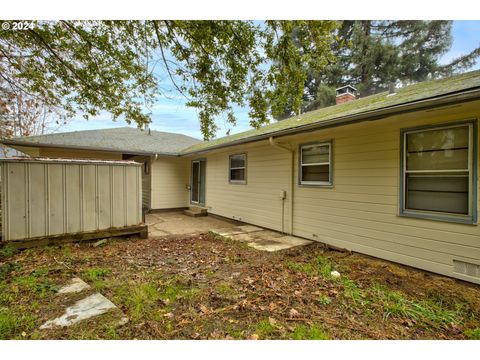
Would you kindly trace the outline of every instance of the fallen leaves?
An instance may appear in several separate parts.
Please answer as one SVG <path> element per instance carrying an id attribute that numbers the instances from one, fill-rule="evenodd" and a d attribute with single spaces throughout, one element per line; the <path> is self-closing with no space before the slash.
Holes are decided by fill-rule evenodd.
<path id="1" fill-rule="evenodd" d="M 289 316 L 291 319 L 300 317 L 300 313 L 296 310 L 297 309 L 291 308 L 289 312 Z"/>
<path id="2" fill-rule="evenodd" d="M 286 338 L 300 326 L 308 327 L 320 323 L 333 338 L 451 338 L 462 338 L 464 328 L 462 324 L 450 324 L 441 329 L 423 328 L 413 319 L 391 317 L 386 323 L 380 306 L 372 313 L 344 297 L 343 278 L 353 279 L 361 284 L 368 284 L 373 281 L 389 283 L 383 280 L 388 271 L 378 266 L 373 272 L 369 260 L 362 259 L 366 265 L 347 267 L 355 257 L 342 258 L 343 264 L 338 264 L 335 253 L 328 253 L 329 258 L 341 272 L 341 278 L 337 281 L 299 271 L 291 271 L 286 264 L 290 261 L 297 263 L 310 263 L 317 255 L 326 256 L 319 247 L 311 246 L 308 251 L 269 253 L 257 251 L 244 247 L 240 244 L 215 241 L 206 236 L 174 236 L 140 241 L 111 242 L 101 247 L 77 247 L 68 262 L 78 273 L 89 267 L 102 267 L 115 269 L 111 277 L 105 280 L 103 292 L 126 313 L 134 311 L 129 304 L 131 297 L 129 292 L 140 284 L 154 283 L 155 292 L 159 294 L 164 290 L 164 284 L 179 280 L 184 291 L 174 296 L 161 296 L 155 298 L 151 309 L 122 327 L 119 331 L 119 336 L 124 339 L 233 339 Z M 60 249 L 51 249 L 32 256 L 20 253 L 16 259 L 26 273 L 55 264 L 53 256 L 62 261 L 66 261 Z M 437 288 L 441 292 L 445 283 L 437 286 L 418 282 L 414 290 L 419 294 L 428 286 Z M 123 285 L 128 295 L 121 301 L 115 298 L 116 292 Z M 58 265 L 59 273 L 53 274 L 57 279 L 72 271 Z M 480 291 L 475 292 L 470 286 L 471 299 L 479 299 Z M 39 302 L 39 308 L 34 310 L 43 314 L 42 301 L 48 302 L 48 298 Z M 31 332 L 27 329 L 25 335 L 18 331 L 17 336 L 29 338 Z M 65 337 L 79 337 L 77 333 L 70 333 L 65 329 Z M 322 305 L 321 299 L 332 299 L 329 306 Z M 402 278 L 396 285 L 409 283 L 410 279 Z M 96 336 L 101 338 L 109 335 L 100 331 Z M 19 286 L 13 282 L 9 287 L 13 291 Z M 478 327 L 478 322 L 472 320 L 471 327 Z M 266 327 L 259 331 L 259 324 Z M 264 335 L 270 329 L 270 335 Z M 412 272 L 405 272 L 407 277 Z"/>
<path id="3" fill-rule="evenodd" d="M 204 305 L 200 305 L 200 313 L 204 315 L 208 315 L 211 312 L 209 308 Z"/>

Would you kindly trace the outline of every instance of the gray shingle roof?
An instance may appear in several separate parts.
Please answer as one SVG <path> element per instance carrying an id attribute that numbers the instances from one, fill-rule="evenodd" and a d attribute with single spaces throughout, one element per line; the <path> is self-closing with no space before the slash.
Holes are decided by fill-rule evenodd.
<path id="1" fill-rule="evenodd" d="M 6 144 L 11 144 L 31 146 L 33 145 L 63 147 L 85 149 L 92 149 L 130 153 L 175 155 L 185 148 L 201 142 L 200 140 L 181 134 L 157 131 L 151 130 L 150 132 L 128 127 L 119 128 L 79 131 L 24 137 L 19 137 L 3 141 Z"/>
<path id="2" fill-rule="evenodd" d="M 432 99 L 449 94 L 457 93 L 480 87 L 480 71 L 478 70 L 436 80 L 423 82 L 397 89 L 395 96 L 390 96 L 388 92 L 384 92 L 352 101 L 311 111 L 282 121 L 275 122 L 265 126 L 209 141 L 196 144 L 182 151 L 182 155 L 205 151 L 249 141 L 254 141 L 284 132 L 284 134 L 309 126 L 321 126 L 328 123 L 334 123 L 347 118 L 355 116 L 359 117 L 365 115 L 366 117 L 374 111 L 398 107 L 399 105 L 419 102 L 426 99 Z"/>

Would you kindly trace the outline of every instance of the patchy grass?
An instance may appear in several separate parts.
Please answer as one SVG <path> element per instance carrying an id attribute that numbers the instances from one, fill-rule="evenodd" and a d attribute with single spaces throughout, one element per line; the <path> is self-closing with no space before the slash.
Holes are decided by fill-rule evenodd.
<path id="1" fill-rule="evenodd" d="M 288 261 L 286 265 L 290 269 L 307 274 L 311 276 L 321 276 L 328 279 L 332 278 L 331 273 L 333 270 L 333 265 L 329 260 L 322 256 L 318 255 L 314 259 L 310 261 L 305 263 L 301 263 L 292 261 Z"/>
<path id="2" fill-rule="evenodd" d="M 290 335 L 290 338 L 294 340 L 329 340 L 330 338 L 329 334 L 322 329 L 316 325 L 298 325 Z"/>
<path id="3" fill-rule="evenodd" d="M 2 308 L 0 311 L 0 340 L 11 339 L 21 339 L 33 330 L 35 322 L 35 317 L 29 313 L 28 309 L 23 308 L 19 308 L 13 309 Z"/>
<path id="4" fill-rule="evenodd" d="M 0 260 L 10 257 L 18 253 L 19 251 L 14 247 L 8 244 L 1 247 L 0 248 Z"/>
<path id="5" fill-rule="evenodd" d="M 231 240 L 202 235 L 110 242 L 100 248 L 87 245 L 33 249 L 0 258 L 0 338 L 7 339 L 309 339 L 480 339 L 480 287 L 356 254 L 350 255 L 334 251 L 326 251 L 317 245 L 273 253 L 257 251 Z M 106 313 L 93 321 L 82 322 L 70 328 L 42 331 L 38 330 L 40 325 L 62 311 L 55 291 L 75 276 L 82 278 L 119 307 L 131 321 L 119 327 Z M 340 278 L 331 277 L 332 269 L 341 272 Z"/>
<path id="6" fill-rule="evenodd" d="M 155 318 L 155 306 L 160 298 L 160 295 L 157 289 L 150 284 L 144 283 L 145 284 L 140 284 L 132 288 L 128 287 L 123 287 L 120 291 L 123 301 L 119 302 L 126 305 L 129 310 L 128 313 L 133 319 L 148 318 Z"/>
<path id="7" fill-rule="evenodd" d="M 474 329 L 466 329 L 464 333 L 466 338 L 470 340 L 480 340 L 480 328 L 476 328 Z"/>
<path id="8" fill-rule="evenodd" d="M 105 268 L 89 268 L 84 271 L 84 275 L 88 280 L 93 281 L 104 278 L 112 273 L 111 269 Z"/>
<path id="9" fill-rule="evenodd" d="M 0 266 L 0 281 L 5 280 L 11 272 L 15 271 L 19 269 L 19 265 L 7 262 L 8 263 L 2 264 Z"/>
<path id="10" fill-rule="evenodd" d="M 332 301 L 330 297 L 324 295 L 320 295 L 318 298 L 318 302 L 322 305 L 330 305 Z"/>
<path id="11" fill-rule="evenodd" d="M 261 339 L 267 339 L 271 337 L 276 333 L 277 329 L 276 327 L 269 322 L 269 320 L 263 320 L 257 323 L 255 327 L 255 334 L 257 334 L 260 340 Z"/>
<path id="12" fill-rule="evenodd" d="M 428 298 L 420 301 L 409 299 L 399 291 L 395 291 L 388 288 L 384 285 L 376 284 L 372 288 L 374 297 L 379 301 L 384 309 L 384 318 L 387 319 L 390 317 L 403 317 L 436 327 L 447 326 L 453 323 L 461 324 L 462 320 L 462 313 L 461 308 L 451 310 L 442 303 Z"/>
<path id="13" fill-rule="evenodd" d="M 58 290 L 58 286 L 53 283 L 46 275 L 48 274 L 48 269 L 40 269 L 36 270 L 29 275 L 23 276 L 17 276 L 13 278 L 13 282 L 17 287 L 20 292 L 24 291 L 31 292 L 37 295 L 41 298 L 45 298 L 54 293 Z"/>
<path id="14" fill-rule="evenodd" d="M 95 289 L 100 292 L 104 290 L 107 286 L 106 278 L 110 276 L 112 272 L 110 268 L 104 268 L 99 267 L 95 268 L 91 268 L 87 269 L 83 272 L 83 277 L 88 281 L 92 282 Z"/>

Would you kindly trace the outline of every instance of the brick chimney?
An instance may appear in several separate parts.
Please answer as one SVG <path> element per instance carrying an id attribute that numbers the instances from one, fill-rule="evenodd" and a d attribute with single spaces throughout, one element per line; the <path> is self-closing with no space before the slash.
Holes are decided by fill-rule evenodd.
<path id="1" fill-rule="evenodd" d="M 356 99 L 356 95 L 355 94 L 357 90 L 353 86 L 349 85 L 347 85 L 336 89 L 336 104 L 341 104 L 347 102 L 352 101 Z"/>

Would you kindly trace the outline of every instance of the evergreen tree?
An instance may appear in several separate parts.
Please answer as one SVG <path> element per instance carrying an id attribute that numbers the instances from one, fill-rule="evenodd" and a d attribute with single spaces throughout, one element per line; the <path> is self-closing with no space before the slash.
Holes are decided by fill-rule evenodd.
<path id="1" fill-rule="evenodd" d="M 452 21 L 385 21 L 365 20 L 361 21 L 344 21 L 339 29 L 335 31 L 338 40 L 332 44 L 332 50 L 337 60 L 320 71 L 309 70 L 303 97 L 302 111 L 307 111 L 335 104 L 335 88 L 348 84 L 355 86 L 359 92 L 359 96 L 366 96 L 387 90 L 390 84 L 401 86 L 444 76 L 463 71 L 472 66 L 480 55 L 480 48 L 453 60 L 450 64 L 444 65 L 439 64 L 440 57 L 448 51 L 452 44 Z M 287 105 L 283 111 L 276 115 L 277 120 L 286 118 L 298 112 L 291 106 Z"/>

